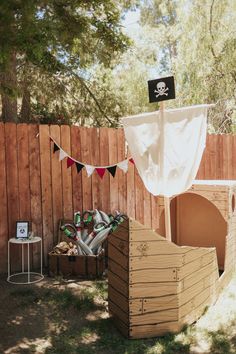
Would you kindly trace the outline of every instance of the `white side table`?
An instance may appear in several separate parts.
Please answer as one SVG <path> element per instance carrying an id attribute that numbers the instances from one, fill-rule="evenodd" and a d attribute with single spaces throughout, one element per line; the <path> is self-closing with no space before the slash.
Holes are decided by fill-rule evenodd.
<path id="1" fill-rule="evenodd" d="M 7 281 L 14 284 L 30 284 L 35 283 L 43 279 L 44 277 L 42 273 L 42 241 L 41 237 L 36 236 L 30 239 L 22 239 L 12 238 L 8 240 L 8 276 Z M 14 244 L 21 245 L 21 248 L 22 268 L 20 273 L 15 273 L 11 275 L 10 262 L 10 253 L 11 249 L 10 244 Z M 38 273 L 30 271 L 30 244 L 36 243 L 40 241 L 40 261 L 41 259 L 40 268 L 40 273 Z M 27 245 L 27 265 L 28 263 L 27 271 L 25 271 L 24 264 L 25 259 L 24 254 L 24 245 Z M 20 281 L 19 278 L 17 282 L 17 277 L 24 274 L 27 275 L 27 281 Z M 37 279 L 35 280 L 31 280 L 31 276 L 37 277 Z M 13 279 L 16 278 L 15 280 Z"/>

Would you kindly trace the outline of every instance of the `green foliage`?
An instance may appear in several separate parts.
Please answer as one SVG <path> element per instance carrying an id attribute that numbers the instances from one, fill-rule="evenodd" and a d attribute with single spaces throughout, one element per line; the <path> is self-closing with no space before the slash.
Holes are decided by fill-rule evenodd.
<path id="1" fill-rule="evenodd" d="M 69 66 L 82 68 L 87 67 L 95 62 L 103 62 L 107 64 L 117 53 L 126 49 L 129 43 L 128 39 L 122 32 L 119 24 L 120 20 L 120 12 L 116 3 L 110 0 L 104 1 L 94 1 L 72 0 L 63 1 L 51 0 L 46 2 L 39 0 L 26 0 L 22 1 L 14 0 L 3 0 L 0 4 L 0 46 L 1 58 L 0 67 L 2 71 L 7 65 L 10 53 L 15 50 L 19 57 L 23 57 L 25 62 L 29 62 L 46 71 L 55 73 L 60 72 L 65 68 L 65 64 Z"/>
<path id="2" fill-rule="evenodd" d="M 0 88 L 2 95 L 10 95 L 16 97 L 16 91 L 20 95 L 27 91 L 32 95 L 34 89 L 38 89 L 33 80 L 39 75 L 50 75 L 50 79 L 53 80 L 54 75 L 71 75 L 71 71 L 83 70 L 82 75 L 94 64 L 102 63 L 106 66 L 110 65 L 111 60 L 118 57 L 119 53 L 125 52 L 130 44 L 130 40 L 123 32 L 120 24 L 123 7 L 127 9 L 136 6 L 134 0 L 120 3 L 116 0 L 93 0 L 89 1 L 79 0 L 50 0 L 46 2 L 39 0 L 2 0 L 0 4 L 0 76 L 5 77 L 1 82 Z M 51 111 L 47 105 L 48 113 L 46 121 L 51 120 L 53 114 L 58 114 L 58 110 Z M 36 111 L 36 117 L 38 107 L 33 107 Z M 16 57 L 16 63 L 11 59 Z M 14 72 L 17 65 L 17 74 Z M 52 106 L 56 107 L 53 101 Z"/>

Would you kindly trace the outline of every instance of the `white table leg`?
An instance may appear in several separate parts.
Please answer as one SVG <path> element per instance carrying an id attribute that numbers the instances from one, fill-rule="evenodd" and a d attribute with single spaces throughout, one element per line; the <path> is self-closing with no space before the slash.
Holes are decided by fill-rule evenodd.
<path id="1" fill-rule="evenodd" d="M 10 276 L 10 243 L 8 240 L 8 280 Z"/>
<path id="2" fill-rule="evenodd" d="M 41 240 L 41 276 L 42 274 L 42 238 Z"/>
<path id="3" fill-rule="evenodd" d="M 28 244 L 28 283 L 30 283 L 30 264 L 29 249 L 29 242 Z"/>
<path id="4" fill-rule="evenodd" d="M 24 246 L 22 242 L 22 272 L 24 272 Z"/>

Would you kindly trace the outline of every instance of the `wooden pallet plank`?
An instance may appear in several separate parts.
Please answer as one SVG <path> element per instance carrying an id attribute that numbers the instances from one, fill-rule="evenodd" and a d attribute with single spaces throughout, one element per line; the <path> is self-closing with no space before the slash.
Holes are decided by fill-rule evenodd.
<path id="1" fill-rule="evenodd" d="M 138 241 L 142 242 L 143 241 L 149 242 L 147 241 L 166 241 L 166 239 L 165 238 L 161 236 L 157 233 L 151 230 L 136 230 L 134 231 L 130 231 L 130 241 L 134 242 Z"/>
<path id="2" fill-rule="evenodd" d="M 186 264 L 179 269 L 178 276 L 178 280 L 180 280 L 191 274 L 195 273 L 198 270 L 207 265 L 212 263 L 213 261 L 217 261 L 216 254 L 215 252 L 210 252 L 210 253 L 203 255 L 200 257 Z"/>
<path id="3" fill-rule="evenodd" d="M 120 277 L 120 278 L 126 282 L 128 282 L 129 276 L 128 270 L 126 270 L 121 266 L 117 263 L 115 262 L 110 258 L 109 260 L 108 269 L 113 273 Z"/>
<path id="4" fill-rule="evenodd" d="M 158 311 L 161 311 L 170 309 L 174 309 L 178 308 L 179 305 L 178 296 L 174 295 L 166 295 L 168 296 L 164 296 L 153 298 L 147 298 L 143 299 L 143 312 L 146 313 Z"/>
<path id="5" fill-rule="evenodd" d="M 109 284 L 108 291 L 108 299 L 112 301 L 113 303 L 117 304 L 119 308 L 123 309 L 123 311 L 128 312 L 129 310 L 129 302 L 128 298 L 124 296 L 124 295 L 119 292 Z"/>
<path id="6" fill-rule="evenodd" d="M 130 319 L 130 326 L 137 325 L 143 325 L 160 323 L 164 322 L 177 321 L 178 319 L 178 309 L 176 308 L 174 309 L 169 309 L 162 311 L 156 311 L 158 312 L 144 314 L 133 316 Z"/>
<path id="7" fill-rule="evenodd" d="M 136 326 L 132 326 L 130 329 L 130 338 L 136 339 L 141 338 L 149 338 L 159 336 L 166 334 L 170 332 L 174 333 L 179 331 L 181 327 L 178 322 L 179 321 L 171 321 L 173 322 L 168 322 L 156 324 L 146 325 Z"/>
<path id="8" fill-rule="evenodd" d="M 177 246 L 176 245 L 166 241 L 158 240 L 159 241 L 139 242 L 131 242 L 130 245 L 130 256 L 140 256 L 138 257 L 162 254 L 179 254 L 185 251 L 184 250 L 184 249 Z"/>
<path id="9" fill-rule="evenodd" d="M 130 257 L 130 269 L 133 270 L 148 269 L 152 269 L 154 272 L 156 268 L 178 267 L 181 267 L 184 263 L 184 258 L 183 256 L 179 254 L 175 254 L 169 255 L 170 254 L 164 255 L 161 254 L 157 255 L 145 257 L 142 257 L 141 261 L 139 257 Z"/>
<path id="10" fill-rule="evenodd" d="M 126 242 L 127 244 L 129 241 L 129 234 L 128 230 L 119 227 L 119 228 L 114 231 L 109 237 L 110 238 L 115 239 Z"/>
<path id="11" fill-rule="evenodd" d="M 177 273 L 176 268 L 164 268 L 162 269 L 148 269 L 132 270 L 129 275 L 129 280 L 130 284 L 138 283 L 161 282 L 165 281 L 168 282 L 172 282 L 176 280 L 176 275 Z"/>
<path id="12" fill-rule="evenodd" d="M 129 319 L 128 312 L 123 311 L 121 308 L 116 305 L 116 303 L 112 302 L 110 298 L 110 300 L 108 305 L 109 307 L 109 312 L 111 312 L 111 314 L 115 314 L 124 324 L 129 325 Z"/>
<path id="13" fill-rule="evenodd" d="M 119 239 L 115 237 L 112 237 L 109 239 L 109 243 L 115 247 L 123 254 L 126 256 L 130 255 L 129 254 L 129 244 L 126 242 Z"/>
<path id="14" fill-rule="evenodd" d="M 195 273 L 188 276 L 182 281 L 183 283 L 183 289 L 186 289 L 197 283 L 202 279 L 211 274 L 217 267 L 214 261 L 211 263 L 203 267 L 199 270 L 195 272 Z"/>
<path id="15" fill-rule="evenodd" d="M 110 271 L 108 271 L 108 283 L 112 285 L 111 286 L 121 293 L 126 297 L 128 297 L 129 290 L 128 287 L 128 283 L 127 283 L 120 278 L 116 275 Z"/>
<path id="16" fill-rule="evenodd" d="M 109 259 L 113 259 L 114 260 L 119 264 L 125 269 L 128 269 L 128 257 L 122 253 L 116 248 L 111 244 L 109 242 L 108 249 L 108 255 Z"/>
<path id="17" fill-rule="evenodd" d="M 143 283 L 131 284 L 130 286 L 129 293 L 129 297 L 132 298 L 142 298 L 153 297 L 177 294 L 179 291 L 178 283 L 176 282 L 159 282 L 157 283 Z"/>

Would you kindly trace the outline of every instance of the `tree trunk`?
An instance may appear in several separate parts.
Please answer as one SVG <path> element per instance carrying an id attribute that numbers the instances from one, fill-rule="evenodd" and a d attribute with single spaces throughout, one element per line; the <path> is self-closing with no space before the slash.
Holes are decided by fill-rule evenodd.
<path id="1" fill-rule="evenodd" d="M 23 91 L 22 106 L 21 105 L 20 120 L 22 122 L 29 122 L 31 117 L 31 113 L 30 96 L 30 92 L 28 88 L 28 84 L 26 83 L 25 83 Z"/>
<path id="2" fill-rule="evenodd" d="M 0 76 L 1 80 L 1 85 L 2 91 L 1 89 L 2 109 L 2 118 L 1 116 L 2 121 L 7 122 L 16 122 L 18 121 L 17 114 L 17 84 L 16 61 L 16 54 L 12 53 L 10 57 L 8 65 L 5 70 L 6 71 L 2 72 Z"/>

